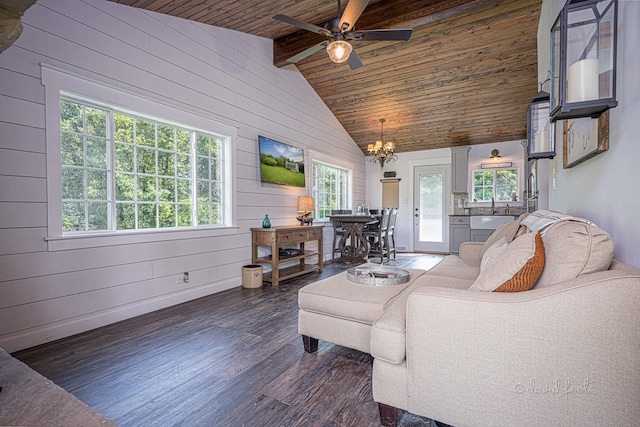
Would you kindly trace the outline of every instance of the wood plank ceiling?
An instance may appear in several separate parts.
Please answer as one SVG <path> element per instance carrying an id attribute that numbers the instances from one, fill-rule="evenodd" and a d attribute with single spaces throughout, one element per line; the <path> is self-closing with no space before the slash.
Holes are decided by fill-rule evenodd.
<path id="1" fill-rule="evenodd" d="M 332 63 L 323 50 L 295 64 L 365 154 L 367 145 L 380 139 L 380 119 L 385 118 L 384 139 L 393 141 L 400 152 L 526 139 L 526 108 L 531 99 L 538 91 L 537 72 L 537 30 L 542 0 L 371 0 L 357 23 L 357 29 L 413 28 L 413 38 L 407 42 L 376 42 L 354 41 L 353 45 L 365 66 L 352 72 L 347 65 Z M 331 0 L 110 0 L 116 2 L 269 38 L 274 39 L 274 65 L 285 66 L 288 58 L 326 38 L 273 20 L 272 16 L 279 13 L 320 26 L 337 16 L 337 1 Z"/>

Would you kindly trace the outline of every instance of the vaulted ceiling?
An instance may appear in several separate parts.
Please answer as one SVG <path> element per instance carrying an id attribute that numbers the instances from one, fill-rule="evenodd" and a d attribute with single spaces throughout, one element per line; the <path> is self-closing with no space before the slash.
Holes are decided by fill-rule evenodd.
<path id="1" fill-rule="evenodd" d="M 388 28 L 413 28 L 413 36 L 409 42 L 353 41 L 353 45 L 365 66 L 352 72 L 347 64 L 334 64 L 322 50 L 297 63 L 298 68 L 365 154 L 367 145 L 380 139 L 380 119 L 384 117 L 384 140 L 393 140 L 399 152 L 506 141 L 526 138 L 526 108 L 537 91 L 537 30 L 542 0 L 371 0 L 357 22 L 357 30 Z M 327 38 L 274 20 L 273 15 L 281 14 L 322 27 L 338 15 L 337 0 L 110 0 L 116 2 L 269 38 L 274 39 L 274 65 L 288 65 L 286 59 Z M 342 0 L 343 11 L 348 1 Z"/>

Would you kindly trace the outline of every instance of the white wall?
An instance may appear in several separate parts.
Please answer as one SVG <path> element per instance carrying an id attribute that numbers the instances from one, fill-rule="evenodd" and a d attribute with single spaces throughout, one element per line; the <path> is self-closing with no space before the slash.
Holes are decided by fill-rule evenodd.
<path id="1" fill-rule="evenodd" d="M 0 346 L 11 352 L 133 316 L 240 285 L 242 266 L 250 261 L 250 227 L 259 227 L 267 212 L 274 226 L 295 224 L 297 196 L 309 194 L 311 190 L 260 185 L 256 136 L 263 134 L 300 147 L 326 153 L 355 165 L 354 178 L 354 204 L 365 201 L 365 170 L 363 154 L 306 81 L 295 69 L 276 69 L 272 64 L 272 42 L 266 39 L 141 10 L 102 0 L 41 0 L 23 16 L 24 32 L 16 43 L 0 55 Z M 238 127 L 235 151 L 237 182 L 237 228 L 191 238 L 85 249 L 49 251 L 47 243 L 47 186 L 44 91 L 40 78 L 41 61 L 84 77 Z M 183 271 L 190 271 L 190 284 L 177 286 L 175 276 Z M 327 250 L 332 234 L 329 227 L 325 232 Z"/>
<path id="2" fill-rule="evenodd" d="M 550 209 L 585 217 L 592 220 L 612 235 L 615 243 L 615 258 L 636 267 L 640 267 L 640 224 L 638 220 L 640 202 L 638 186 L 640 182 L 640 169 L 637 165 L 640 158 L 639 120 L 640 116 L 640 80 L 637 75 L 640 68 L 640 56 L 637 51 L 640 38 L 640 1 L 620 0 L 618 18 L 617 100 L 618 106 L 610 110 L 609 150 L 569 169 L 563 169 L 561 133 L 556 136 L 558 156 L 551 163 L 549 169 L 549 205 Z M 545 80 L 550 66 L 549 38 L 551 26 L 565 2 L 564 0 L 544 0 L 538 32 L 539 81 Z M 556 189 L 553 188 L 553 172 L 555 168 Z"/>

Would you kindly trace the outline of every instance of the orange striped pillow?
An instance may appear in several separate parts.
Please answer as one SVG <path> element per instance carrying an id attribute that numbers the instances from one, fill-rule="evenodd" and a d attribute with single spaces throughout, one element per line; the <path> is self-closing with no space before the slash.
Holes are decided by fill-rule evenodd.
<path id="1" fill-rule="evenodd" d="M 491 259 L 476 279 L 470 289 L 474 290 L 504 292 L 516 292 L 530 290 L 535 286 L 544 268 L 545 256 L 543 242 L 539 232 L 522 234 L 514 239 L 498 257 Z"/>

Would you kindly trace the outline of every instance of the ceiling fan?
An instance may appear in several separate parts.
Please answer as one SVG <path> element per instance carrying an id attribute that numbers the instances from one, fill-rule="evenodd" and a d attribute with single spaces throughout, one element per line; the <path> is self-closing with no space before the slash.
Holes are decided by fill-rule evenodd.
<path id="1" fill-rule="evenodd" d="M 291 63 L 295 63 L 325 48 L 332 62 L 340 63 L 347 62 L 352 71 L 364 65 L 349 41 L 409 41 L 412 35 L 412 29 L 392 29 L 360 30 L 356 31 L 354 25 L 368 4 L 370 0 L 350 0 L 341 16 L 340 0 L 338 0 L 338 17 L 329 21 L 322 27 L 304 22 L 281 14 L 273 16 L 275 20 L 295 26 L 302 29 L 326 36 L 328 40 L 313 46 L 286 60 Z"/>

